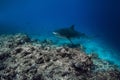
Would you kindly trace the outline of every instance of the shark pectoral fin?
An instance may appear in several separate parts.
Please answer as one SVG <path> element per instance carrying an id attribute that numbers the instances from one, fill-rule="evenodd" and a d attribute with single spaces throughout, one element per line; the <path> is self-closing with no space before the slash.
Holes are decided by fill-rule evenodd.
<path id="1" fill-rule="evenodd" d="M 72 45 L 74 45 L 74 44 L 70 38 L 66 38 L 71 42 Z"/>

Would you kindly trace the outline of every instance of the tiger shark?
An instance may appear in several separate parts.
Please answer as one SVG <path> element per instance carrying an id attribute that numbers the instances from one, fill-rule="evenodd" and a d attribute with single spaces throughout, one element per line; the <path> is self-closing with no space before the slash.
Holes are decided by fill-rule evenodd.
<path id="1" fill-rule="evenodd" d="M 71 26 L 67 28 L 62 28 L 54 31 L 53 34 L 58 37 L 63 38 L 65 38 L 69 40 L 72 44 L 73 45 L 74 45 L 71 39 L 84 37 L 87 36 L 83 33 L 79 32 L 76 30 L 75 29 L 73 24 L 72 26 Z"/>

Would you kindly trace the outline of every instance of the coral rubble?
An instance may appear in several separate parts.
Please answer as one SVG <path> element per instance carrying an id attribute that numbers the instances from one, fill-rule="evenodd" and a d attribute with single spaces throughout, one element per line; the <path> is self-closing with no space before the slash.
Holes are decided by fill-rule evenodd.
<path id="1" fill-rule="evenodd" d="M 23 34 L 17 34 L 13 35 L 1 35 L 0 38 L 0 80 L 120 80 L 120 70 L 113 64 L 111 64 L 107 61 L 99 59 L 97 55 L 95 54 L 87 55 L 84 51 L 79 48 L 72 48 L 60 46 L 60 47 L 52 45 L 52 41 L 48 40 L 42 41 L 38 41 L 30 39 L 27 35 Z"/>

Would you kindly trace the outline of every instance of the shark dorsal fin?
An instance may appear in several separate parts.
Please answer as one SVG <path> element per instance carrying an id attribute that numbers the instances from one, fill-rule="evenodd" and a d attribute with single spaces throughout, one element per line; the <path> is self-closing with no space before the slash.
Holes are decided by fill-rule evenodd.
<path id="1" fill-rule="evenodd" d="M 70 29 L 74 30 L 74 25 L 73 25 L 69 27 L 71 28 Z"/>

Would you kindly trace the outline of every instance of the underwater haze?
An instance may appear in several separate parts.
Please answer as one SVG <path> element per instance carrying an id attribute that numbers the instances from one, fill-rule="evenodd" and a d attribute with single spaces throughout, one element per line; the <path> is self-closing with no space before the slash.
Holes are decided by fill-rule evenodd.
<path id="1" fill-rule="evenodd" d="M 119 30 L 120 24 L 120 9 L 119 0 L 0 0 L 0 34 L 8 34 L 21 33 L 25 33 L 35 38 L 39 39 L 45 37 L 49 38 L 56 39 L 52 33 L 53 31 L 57 29 L 70 27 L 71 25 L 75 25 L 75 29 L 80 32 L 82 32 L 88 35 L 89 36 L 96 36 L 92 39 L 87 41 L 73 40 L 76 43 L 80 43 L 87 47 L 86 51 L 88 54 L 92 51 L 96 51 L 101 58 L 105 59 L 110 60 L 119 65 L 120 65 L 119 59 L 120 53 L 120 28 Z M 61 44 L 67 41 L 68 40 L 65 40 L 61 39 Z"/>

